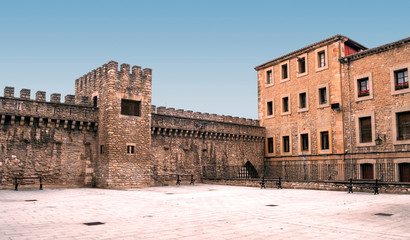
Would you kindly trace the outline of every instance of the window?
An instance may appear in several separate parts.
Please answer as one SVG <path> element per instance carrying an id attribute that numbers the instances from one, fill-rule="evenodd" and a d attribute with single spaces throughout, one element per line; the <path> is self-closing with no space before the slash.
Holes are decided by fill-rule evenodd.
<path id="1" fill-rule="evenodd" d="M 289 99 L 288 97 L 284 97 L 283 99 L 282 97 L 282 109 L 283 113 L 285 113 L 289 112 Z"/>
<path id="2" fill-rule="evenodd" d="M 289 153 L 290 151 L 290 143 L 289 136 L 285 136 L 281 137 L 283 138 L 283 152 L 285 153 Z"/>
<path id="3" fill-rule="evenodd" d="M 360 97 L 369 96 L 370 92 L 369 82 L 369 78 L 365 77 L 367 78 L 358 79 L 357 81 L 358 87 L 358 97 Z"/>
<path id="4" fill-rule="evenodd" d="M 395 90 L 407 89 L 409 88 L 408 75 L 408 69 L 406 68 L 407 69 L 403 69 L 395 71 L 394 72 L 394 76 L 395 82 L 394 80 L 395 86 Z"/>
<path id="5" fill-rule="evenodd" d="M 300 113 L 301 112 L 305 112 L 309 110 L 309 108 L 308 89 L 304 89 L 297 92 L 297 101 L 298 107 L 297 111 Z"/>
<path id="6" fill-rule="evenodd" d="M 93 99 L 93 106 L 97 107 L 98 103 L 98 99 L 97 96 L 94 96 Z"/>
<path id="7" fill-rule="evenodd" d="M 392 122 L 393 144 L 396 145 L 410 144 L 410 105 L 408 104 L 402 107 L 392 109 Z"/>
<path id="8" fill-rule="evenodd" d="M 272 84 L 272 70 L 270 70 L 266 72 L 266 84 Z"/>
<path id="9" fill-rule="evenodd" d="M 322 131 L 324 132 L 320 132 L 321 151 L 322 150 L 329 150 L 329 132 L 327 131 Z"/>
<path id="10" fill-rule="evenodd" d="M 372 128 L 371 117 L 369 116 L 370 117 L 365 117 L 359 118 L 359 124 L 360 138 L 360 142 L 363 143 L 373 142 L 372 133 Z"/>
<path id="11" fill-rule="evenodd" d="M 322 105 L 327 103 L 327 94 L 326 87 L 322 88 L 319 88 L 319 105 Z"/>
<path id="12" fill-rule="evenodd" d="M 319 60 L 318 64 L 319 68 L 322 68 L 326 66 L 325 51 L 321 51 L 319 52 L 318 53 L 318 60 Z"/>
<path id="13" fill-rule="evenodd" d="M 299 108 L 303 109 L 306 108 L 306 92 L 302 92 L 304 93 L 300 93 L 299 96 Z"/>
<path id="14" fill-rule="evenodd" d="M 126 99 L 122 99 L 121 102 L 121 114 L 124 115 L 137 116 L 141 116 L 140 110 L 141 102 L 139 101 L 135 101 Z"/>
<path id="15" fill-rule="evenodd" d="M 408 78 L 408 71 L 410 68 L 410 62 L 407 62 L 407 63 L 394 66 L 390 68 L 390 73 L 391 93 L 393 95 L 402 94 L 406 93 L 410 93 L 409 83 Z"/>
<path id="16" fill-rule="evenodd" d="M 327 46 L 325 46 L 315 50 L 315 70 L 316 72 L 328 69 L 328 55 Z"/>
<path id="17" fill-rule="evenodd" d="M 288 77 L 288 66 L 289 65 L 285 64 L 281 66 L 282 74 L 282 79 L 287 79 Z"/>
<path id="18" fill-rule="evenodd" d="M 305 57 L 300 57 L 302 58 L 297 58 L 298 66 L 298 73 L 305 73 L 306 71 L 306 61 Z"/>
<path id="19" fill-rule="evenodd" d="M 135 154 L 135 145 L 127 145 L 127 154 Z"/>
<path id="20" fill-rule="evenodd" d="M 376 134 L 375 127 L 375 115 L 374 111 L 368 111 L 366 112 L 357 112 L 355 115 L 355 138 L 356 146 L 359 147 L 363 147 L 376 146 L 375 138 Z"/>
<path id="21" fill-rule="evenodd" d="M 372 74 L 370 71 L 369 73 L 365 73 L 354 77 L 354 89 L 355 93 L 354 95 L 355 101 L 363 101 L 373 99 L 372 82 Z"/>
<path id="22" fill-rule="evenodd" d="M 301 136 L 301 150 L 304 151 L 308 151 L 309 149 L 309 143 L 308 134 L 303 134 L 299 135 Z"/>
<path id="23" fill-rule="evenodd" d="M 267 115 L 269 116 L 273 115 L 273 105 L 272 101 L 268 102 L 267 103 Z"/>
<path id="24" fill-rule="evenodd" d="M 290 60 L 287 60 L 279 64 L 280 79 L 280 83 L 282 83 L 290 80 L 290 72 L 289 68 L 290 64 Z"/>
<path id="25" fill-rule="evenodd" d="M 104 152 L 104 145 L 100 145 L 100 154 L 103 154 Z"/>
<path id="26" fill-rule="evenodd" d="M 406 112 L 404 112 L 396 113 L 397 117 L 396 116 L 397 122 L 397 140 L 401 141 L 404 140 L 410 140 L 410 111 Z"/>
<path id="27" fill-rule="evenodd" d="M 274 153 L 274 145 L 273 138 L 269 138 L 267 140 L 269 141 L 267 142 L 268 148 L 268 152 L 269 154 Z"/>

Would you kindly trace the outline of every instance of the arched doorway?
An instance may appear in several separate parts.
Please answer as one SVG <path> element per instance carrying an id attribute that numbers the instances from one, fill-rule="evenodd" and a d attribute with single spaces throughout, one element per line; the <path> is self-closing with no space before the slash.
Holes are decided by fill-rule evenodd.
<path id="1" fill-rule="evenodd" d="M 259 177 L 258 173 L 256 169 L 249 160 L 244 165 L 240 170 L 239 174 L 239 178 L 259 178 Z"/>

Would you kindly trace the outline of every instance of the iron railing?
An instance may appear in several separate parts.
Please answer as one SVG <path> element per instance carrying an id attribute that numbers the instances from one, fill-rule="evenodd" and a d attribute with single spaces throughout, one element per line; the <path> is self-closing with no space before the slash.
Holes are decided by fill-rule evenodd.
<path id="1" fill-rule="evenodd" d="M 388 160 L 377 160 L 371 164 L 371 168 L 364 169 L 361 162 L 355 160 L 347 162 L 339 160 L 329 160 L 309 161 L 303 160 L 297 161 L 294 160 L 290 161 L 271 161 L 265 162 L 265 165 L 257 165 L 252 168 L 258 173 L 251 173 L 249 166 L 203 166 L 202 171 L 203 178 L 218 178 L 231 179 L 254 178 L 259 178 L 263 176 L 267 178 L 276 178 L 280 177 L 286 181 L 318 181 L 335 180 L 346 181 L 351 178 L 356 179 L 362 179 L 366 178 L 378 179 L 385 182 L 394 182 L 399 181 L 399 164 L 393 162 Z M 370 171 L 366 175 L 365 171 Z"/>

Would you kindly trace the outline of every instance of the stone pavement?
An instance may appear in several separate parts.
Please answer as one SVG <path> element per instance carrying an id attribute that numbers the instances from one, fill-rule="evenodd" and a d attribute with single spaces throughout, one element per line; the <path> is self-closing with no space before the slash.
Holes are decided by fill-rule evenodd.
<path id="1" fill-rule="evenodd" d="M 410 239 L 410 195 L 359 193 L 348 194 L 347 192 L 285 189 L 263 189 L 248 187 L 197 184 L 193 186 L 188 185 L 119 190 L 93 189 L 82 188 L 78 189 L 65 189 L 23 190 L 19 191 L 7 190 L 0 190 L 0 239 L 215 239 Z M 103 225 L 85 226 L 86 222 L 103 222 Z M 392 216 L 374 215 L 378 213 L 394 214 Z"/>

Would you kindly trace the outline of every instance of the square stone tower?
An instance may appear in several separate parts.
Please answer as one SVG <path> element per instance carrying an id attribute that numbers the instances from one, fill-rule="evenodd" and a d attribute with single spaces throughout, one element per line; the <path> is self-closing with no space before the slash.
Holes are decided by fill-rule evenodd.
<path id="1" fill-rule="evenodd" d="M 98 157 L 95 175 L 95 183 L 97 187 L 113 188 L 140 187 L 148 186 L 152 185 L 151 172 L 152 167 L 151 148 L 151 93 L 152 69 L 141 69 L 141 67 L 133 66 L 130 74 L 130 65 L 126 64 L 122 64 L 118 72 L 118 62 L 110 61 L 110 62 L 76 80 L 76 101 L 80 102 L 85 98 L 90 97 L 93 104 L 99 108 L 98 142 L 97 147 Z"/>

